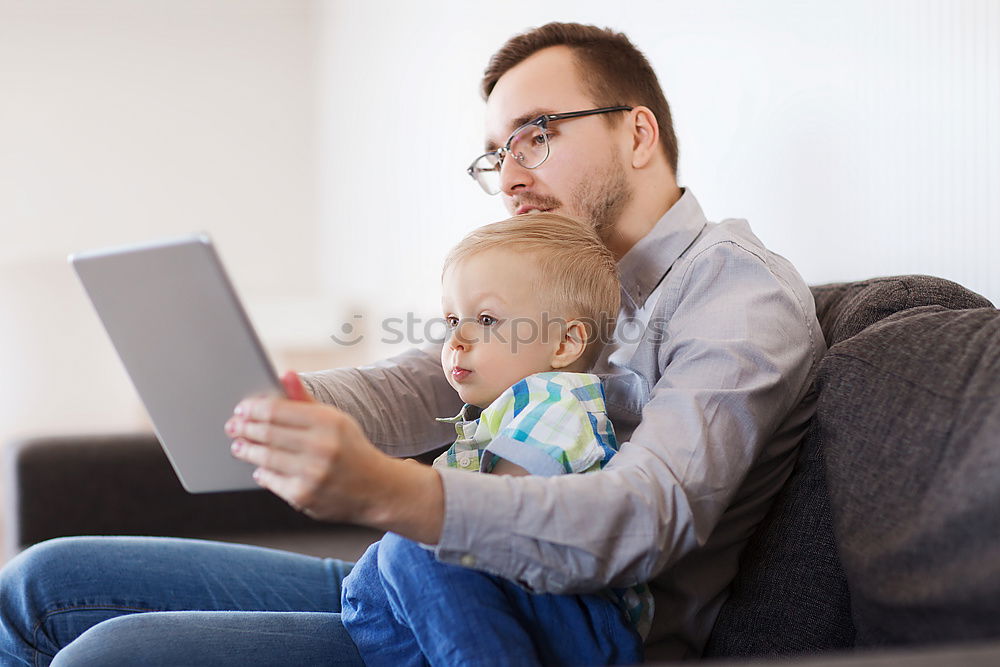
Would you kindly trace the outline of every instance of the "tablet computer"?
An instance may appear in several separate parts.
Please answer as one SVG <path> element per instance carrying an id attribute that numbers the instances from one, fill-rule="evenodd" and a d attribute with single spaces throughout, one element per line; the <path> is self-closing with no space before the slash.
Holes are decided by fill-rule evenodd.
<path id="1" fill-rule="evenodd" d="M 253 466 L 230 456 L 230 440 L 223 427 L 239 400 L 254 394 L 283 395 L 281 384 L 247 316 L 208 236 L 201 234 L 138 245 L 83 252 L 68 257 L 113 344 L 152 421 L 157 436 L 184 488 L 193 494 L 259 488 L 252 479 Z"/>

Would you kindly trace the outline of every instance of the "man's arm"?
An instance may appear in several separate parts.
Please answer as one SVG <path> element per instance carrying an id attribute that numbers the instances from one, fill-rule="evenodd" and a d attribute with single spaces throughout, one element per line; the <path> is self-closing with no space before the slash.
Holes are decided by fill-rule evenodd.
<path id="1" fill-rule="evenodd" d="M 438 559 L 476 567 L 519 582 L 534 591 L 570 593 L 641 582 L 706 542 L 742 487 L 730 537 L 735 544 L 744 541 L 790 471 L 794 453 L 811 412 L 795 409 L 810 390 L 813 369 L 823 345 L 808 291 L 794 272 L 779 277 L 765 260 L 733 243 L 718 243 L 693 260 L 664 299 L 676 302 L 664 314 L 666 342 L 657 352 L 661 373 L 642 412 L 642 422 L 608 467 L 600 473 L 547 478 L 482 475 L 411 465 L 389 458 L 371 446 L 355 419 L 331 407 L 297 401 L 259 398 L 244 401 L 228 432 L 237 440 L 234 455 L 260 467 L 260 483 L 317 518 L 350 521 L 385 529 L 437 547 Z M 784 279 L 790 276 L 800 284 L 791 289 Z"/>
<path id="2" fill-rule="evenodd" d="M 320 520 L 347 521 L 400 533 L 426 543 L 435 542 L 440 534 L 444 511 L 440 477 L 432 467 L 416 464 L 412 460 L 393 458 L 375 448 L 365 435 L 356 419 L 335 407 L 318 403 L 306 390 L 297 374 L 289 371 L 281 379 L 288 398 L 252 396 L 240 402 L 223 428 L 234 439 L 230 449 L 235 457 L 257 466 L 253 476 L 257 483 L 284 499 L 294 508 Z"/>
<path id="3" fill-rule="evenodd" d="M 300 378 L 312 396 L 322 403 L 334 406 L 355 418 L 374 445 L 391 456 L 399 457 L 416 455 L 451 443 L 454 438 L 454 427 L 434 421 L 436 417 L 451 416 L 460 410 L 463 403 L 446 379 L 440 363 L 440 344 L 422 349 L 413 349 L 372 365 L 359 368 L 344 368 L 301 374 Z"/>

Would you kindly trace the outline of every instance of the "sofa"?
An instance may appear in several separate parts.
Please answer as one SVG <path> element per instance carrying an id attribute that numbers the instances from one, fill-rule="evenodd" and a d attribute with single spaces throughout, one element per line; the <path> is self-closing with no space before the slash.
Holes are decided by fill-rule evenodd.
<path id="1" fill-rule="evenodd" d="M 818 317 L 829 347 L 816 376 L 817 412 L 792 474 L 741 555 L 740 567 L 705 649 L 705 657 L 724 662 L 786 658 L 809 665 L 844 664 L 1000 664 L 1000 313 L 988 300 L 952 282 L 928 276 L 897 276 L 812 287 Z M 139 534 L 221 539 L 354 559 L 380 534 L 369 529 L 313 522 L 264 491 L 192 496 L 182 490 L 152 434 L 106 436 L 30 438 L 5 446 L 3 519 L 8 556 L 34 543 L 57 536 L 88 534 Z M 649 659 L 656 660 L 656 645 L 649 647 Z"/>

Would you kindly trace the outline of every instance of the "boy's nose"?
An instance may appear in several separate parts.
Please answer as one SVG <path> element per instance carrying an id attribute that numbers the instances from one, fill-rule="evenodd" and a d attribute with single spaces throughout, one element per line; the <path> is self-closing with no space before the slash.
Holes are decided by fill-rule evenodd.
<path id="1" fill-rule="evenodd" d="M 452 330 L 450 338 L 450 345 L 452 349 L 460 350 L 467 350 L 473 341 L 466 328 L 472 324 L 471 322 L 459 321 L 456 327 Z"/>

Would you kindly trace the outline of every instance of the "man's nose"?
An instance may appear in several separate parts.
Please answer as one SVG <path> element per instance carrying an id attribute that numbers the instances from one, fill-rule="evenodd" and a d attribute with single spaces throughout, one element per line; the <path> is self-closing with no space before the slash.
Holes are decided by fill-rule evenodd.
<path id="1" fill-rule="evenodd" d="M 530 187 L 533 182 L 532 170 L 527 169 L 512 155 L 508 154 L 501 164 L 500 171 L 500 182 L 501 192 L 509 196 L 513 196 L 518 190 Z"/>

